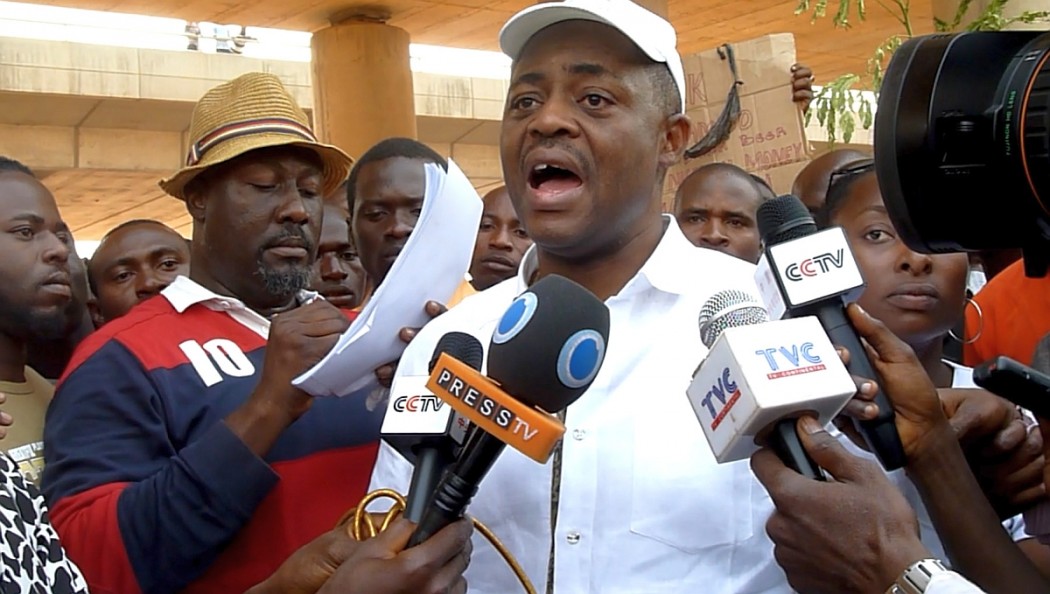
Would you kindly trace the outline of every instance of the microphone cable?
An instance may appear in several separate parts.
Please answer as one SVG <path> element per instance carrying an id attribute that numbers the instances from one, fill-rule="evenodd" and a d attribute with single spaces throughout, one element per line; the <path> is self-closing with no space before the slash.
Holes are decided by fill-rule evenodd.
<path id="1" fill-rule="evenodd" d="M 336 528 L 346 526 L 349 535 L 359 542 L 369 539 L 386 530 L 393 521 L 405 511 L 406 499 L 399 493 L 390 489 L 379 489 L 367 494 L 356 507 L 346 512 L 336 524 Z M 476 518 L 471 518 L 473 525 L 492 545 L 512 570 L 527 594 L 537 594 L 537 591 L 524 571 L 512 554 L 493 532 Z M 393 501 L 393 505 L 381 518 L 379 522 L 366 510 L 373 502 L 388 499 Z"/>

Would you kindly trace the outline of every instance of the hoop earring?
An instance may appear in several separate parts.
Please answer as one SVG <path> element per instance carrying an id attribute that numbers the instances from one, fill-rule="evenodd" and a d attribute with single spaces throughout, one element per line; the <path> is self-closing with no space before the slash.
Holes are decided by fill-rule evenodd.
<path id="1" fill-rule="evenodd" d="M 971 345 L 979 340 L 983 332 L 984 327 L 983 312 L 977 302 L 971 298 L 967 296 L 966 303 L 974 308 L 978 316 L 978 325 L 976 333 L 971 339 L 965 339 L 961 338 L 954 333 L 954 329 L 950 329 L 948 333 L 951 338 L 964 345 Z"/>

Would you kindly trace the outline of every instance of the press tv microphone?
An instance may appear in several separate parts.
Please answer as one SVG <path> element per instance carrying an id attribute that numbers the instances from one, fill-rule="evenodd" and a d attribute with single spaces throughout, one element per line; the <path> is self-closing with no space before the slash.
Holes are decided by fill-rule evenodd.
<path id="1" fill-rule="evenodd" d="M 745 459 L 767 442 L 787 465 L 808 478 L 825 479 L 820 468 L 809 458 L 797 436 L 795 418 L 811 412 L 822 424 L 829 423 L 854 394 L 855 385 L 819 322 L 811 317 L 770 322 L 763 306 L 751 294 L 737 290 L 725 290 L 714 295 L 702 307 L 700 315 L 701 340 L 710 350 L 694 376 L 687 394 L 716 459 L 721 463 Z"/>
<path id="2" fill-rule="evenodd" d="M 439 357 L 427 387 L 477 426 L 439 484 L 408 546 L 414 546 L 462 516 L 484 477 L 508 443 L 541 463 L 546 462 L 564 433 L 565 427 L 553 414 L 565 409 L 588 389 L 600 370 L 608 341 L 610 322 L 608 308 L 588 290 L 563 277 L 552 275 L 543 278 L 514 300 L 495 327 L 489 349 L 488 378 L 446 354 Z"/>
<path id="3" fill-rule="evenodd" d="M 380 435 L 414 465 L 409 491 L 406 498 L 404 517 L 414 522 L 418 522 L 443 472 L 454 460 L 456 450 L 464 443 L 469 422 L 426 388 L 424 375 L 424 382 L 408 376 L 394 386 Z M 471 335 L 460 332 L 450 332 L 442 337 L 435 348 L 429 367 L 432 371 L 441 354 L 446 353 L 477 371 L 482 367 L 484 352 L 481 343 Z"/>
<path id="4" fill-rule="evenodd" d="M 846 303 L 855 299 L 864 288 L 864 282 L 842 229 L 835 227 L 818 232 L 815 224 L 806 207 L 795 197 L 787 195 L 762 203 L 756 215 L 765 250 L 756 270 L 756 281 L 770 313 L 773 318 L 815 316 L 834 344 L 846 348 L 850 354 L 849 373 L 871 379 L 878 378 L 845 311 Z M 895 425 L 895 415 L 891 403 L 880 389 L 874 400 L 879 409 L 879 417 L 866 421 L 855 421 L 857 428 L 886 470 L 901 468 L 905 462 L 903 447 Z"/>

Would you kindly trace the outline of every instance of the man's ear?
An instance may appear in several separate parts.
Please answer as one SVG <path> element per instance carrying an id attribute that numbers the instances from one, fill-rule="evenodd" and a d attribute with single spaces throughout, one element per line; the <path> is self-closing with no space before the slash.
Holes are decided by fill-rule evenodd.
<path id="1" fill-rule="evenodd" d="M 663 126 L 663 145 L 660 157 L 660 163 L 667 169 L 679 162 L 691 138 L 692 126 L 691 120 L 685 114 L 674 114 L 665 120 Z"/>
<path id="2" fill-rule="evenodd" d="M 96 329 L 101 328 L 105 322 L 105 320 L 100 310 L 97 302 L 97 298 L 92 297 L 87 301 L 86 305 L 93 324 Z"/>
<path id="3" fill-rule="evenodd" d="M 196 222 L 204 222 L 206 217 L 206 209 L 207 197 L 197 184 L 192 184 L 184 190 L 185 201 L 188 211 L 192 219 Z"/>

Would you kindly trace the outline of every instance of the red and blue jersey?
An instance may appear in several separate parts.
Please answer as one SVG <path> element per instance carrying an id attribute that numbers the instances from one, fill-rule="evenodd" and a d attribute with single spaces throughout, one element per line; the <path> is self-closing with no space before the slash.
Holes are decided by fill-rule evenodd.
<path id="1" fill-rule="evenodd" d="M 374 462 L 384 408 L 359 397 L 315 400 L 309 411 L 287 428 L 263 460 L 254 455 L 222 420 L 245 402 L 260 378 L 266 346 L 266 321 L 232 299 L 173 299 L 168 290 L 205 291 L 182 277 L 161 296 L 141 304 L 124 317 L 109 323 L 80 346 L 60 383 L 46 419 L 44 491 L 51 508 L 51 518 L 70 556 L 81 568 L 93 593 L 240 593 L 266 578 L 295 550 L 326 531 L 364 496 Z M 245 323 L 245 315 L 257 317 L 261 324 Z"/>

